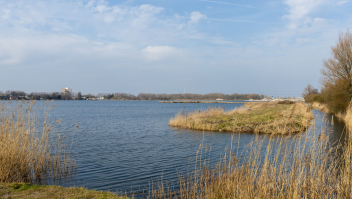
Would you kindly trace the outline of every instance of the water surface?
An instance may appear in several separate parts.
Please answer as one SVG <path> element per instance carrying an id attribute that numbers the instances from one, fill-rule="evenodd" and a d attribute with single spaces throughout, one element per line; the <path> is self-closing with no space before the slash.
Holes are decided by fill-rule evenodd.
<path id="1" fill-rule="evenodd" d="M 56 106 L 51 113 L 51 122 L 61 118 L 62 123 L 56 126 L 60 134 L 65 135 L 67 141 L 71 141 L 74 134 L 72 153 L 77 160 L 77 171 L 76 180 L 78 186 L 83 186 L 89 189 L 106 190 L 124 192 L 136 192 L 143 189 L 149 189 L 149 183 L 159 181 L 162 175 L 164 181 L 170 181 L 177 182 L 178 172 L 183 173 L 191 172 L 194 167 L 196 153 L 201 143 L 211 148 L 209 164 L 214 165 L 224 153 L 226 147 L 231 147 L 231 133 L 221 132 L 196 131 L 184 129 L 179 129 L 168 126 L 168 120 L 181 110 L 191 111 L 215 106 L 230 110 L 242 106 L 243 104 L 165 104 L 154 101 L 55 101 Z M 303 136 L 309 136 L 320 133 L 320 128 L 325 125 L 330 126 L 333 130 L 329 137 L 331 144 L 342 137 L 343 123 L 334 118 L 334 125 L 331 126 L 332 115 L 325 115 L 317 110 L 312 110 L 316 118 L 315 124 L 316 128 L 301 134 Z M 234 139 L 235 150 L 244 150 L 252 142 L 255 135 L 250 133 L 235 134 Z M 268 145 L 269 135 L 259 135 L 263 141 L 263 146 Z M 74 132 L 74 127 L 79 122 L 79 128 Z M 280 141 L 281 135 L 273 138 Z M 263 147 L 262 154 L 266 153 Z"/>

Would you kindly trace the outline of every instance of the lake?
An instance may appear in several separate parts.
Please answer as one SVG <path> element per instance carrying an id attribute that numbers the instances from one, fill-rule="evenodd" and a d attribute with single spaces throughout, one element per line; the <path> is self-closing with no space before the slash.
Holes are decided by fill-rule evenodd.
<path id="1" fill-rule="evenodd" d="M 141 190 L 149 190 L 150 183 L 159 181 L 162 177 L 164 181 L 168 181 L 176 184 L 178 177 L 178 173 L 184 173 L 191 172 L 194 167 L 196 153 L 202 143 L 206 146 L 211 147 L 211 151 L 208 155 L 209 165 L 213 165 L 218 162 L 224 153 L 226 147 L 230 147 L 232 133 L 200 131 L 173 128 L 168 126 L 169 119 L 181 110 L 190 111 L 212 107 L 223 107 L 226 111 L 243 106 L 243 104 L 163 104 L 156 101 L 54 101 L 55 106 L 51 113 L 51 122 L 61 119 L 61 124 L 56 124 L 57 133 L 65 136 L 66 142 L 70 144 L 74 134 L 73 144 L 71 152 L 77 163 L 76 185 L 85 187 L 89 189 L 117 191 L 125 193 L 135 193 Z M 334 125 L 331 125 L 332 115 L 325 115 L 317 110 L 312 110 L 315 116 L 315 132 L 312 128 L 306 132 L 301 134 L 302 136 L 315 134 L 320 132 L 320 128 L 325 124 L 332 128 L 332 132 L 329 137 L 331 144 L 341 138 L 344 124 L 334 117 Z M 244 150 L 252 142 L 255 135 L 250 133 L 235 134 L 234 135 L 234 150 Z M 263 141 L 263 146 L 267 145 L 270 135 L 258 135 Z M 78 122 L 80 127 L 76 130 L 73 129 Z M 281 135 L 273 139 L 279 140 Z M 262 154 L 266 153 L 263 147 Z M 295 139 L 292 135 L 289 139 Z"/>

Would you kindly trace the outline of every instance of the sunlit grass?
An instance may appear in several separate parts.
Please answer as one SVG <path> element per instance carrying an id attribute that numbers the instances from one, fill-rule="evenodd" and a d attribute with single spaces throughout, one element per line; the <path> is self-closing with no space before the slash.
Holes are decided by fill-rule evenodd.
<path id="1" fill-rule="evenodd" d="M 52 129 L 49 123 L 50 114 L 50 105 L 46 104 L 41 110 L 35 105 L 35 101 L 29 101 L 25 102 L 12 102 L 0 104 L 0 182 L 19 182 L 45 184 L 50 182 L 51 183 L 65 179 L 71 175 L 75 169 L 75 162 L 65 149 L 65 145 L 62 141 L 63 137 L 58 136 L 55 142 Z M 38 123 L 38 111 L 42 111 L 43 117 L 42 125 Z"/>
<path id="2" fill-rule="evenodd" d="M 76 198 L 83 199 L 91 199 L 95 198 L 100 199 L 122 199 L 126 197 L 121 197 L 111 192 L 107 192 L 91 190 L 88 190 L 82 187 L 78 188 L 65 188 L 58 186 L 43 186 L 33 185 L 26 183 L 0 183 L 0 198 L 19 198 L 23 199 L 38 198 L 65 198 L 71 199 L 69 198 L 76 199 Z"/>
<path id="3" fill-rule="evenodd" d="M 309 127 L 310 122 L 313 118 L 313 114 L 308 106 L 302 103 L 288 104 L 290 105 L 283 104 L 279 104 L 276 102 L 262 102 L 260 103 L 246 103 L 243 108 L 238 108 L 233 110 L 227 111 L 219 107 L 215 108 L 209 108 L 203 111 L 199 110 L 188 113 L 184 112 L 179 113 L 169 121 L 169 125 L 175 127 L 187 128 L 197 130 L 219 131 L 236 132 L 249 132 L 260 133 L 281 134 L 296 133 L 305 131 Z"/>

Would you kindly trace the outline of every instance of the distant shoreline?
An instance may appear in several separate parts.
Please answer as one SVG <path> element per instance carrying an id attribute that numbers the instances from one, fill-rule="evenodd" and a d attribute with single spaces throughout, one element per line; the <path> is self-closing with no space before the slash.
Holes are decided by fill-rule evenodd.
<path id="1" fill-rule="evenodd" d="M 239 101 L 235 102 L 221 101 L 159 101 L 159 103 L 216 103 L 231 104 L 240 104 L 248 102 L 251 102 L 249 101 Z M 262 101 L 265 102 L 267 101 Z M 258 102 L 257 100 L 256 102 Z"/>

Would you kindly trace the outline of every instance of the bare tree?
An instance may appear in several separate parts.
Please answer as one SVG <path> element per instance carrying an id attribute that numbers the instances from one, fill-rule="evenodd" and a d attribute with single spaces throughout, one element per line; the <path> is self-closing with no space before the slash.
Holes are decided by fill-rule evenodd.
<path id="1" fill-rule="evenodd" d="M 321 73 L 323 75 L 322 79 L 322 83 L 325 89 L 329 93 L 326 93 L 327 98 L 327 103 L 333 106 L 338 98 L 339 99 L 344 98 L 344 106 L 332 107 L 335 111 L 343 111 L 347 106 L 351 99 L 352 93 L 352 34 L 348 29 L 345 33 L 341 32 L 338 39 L 336 46 L 332 46 L 332 57 L 325 61 Z M 343 90 L 340 89 L 343 84 Z"/>
<path id="2" fill-rule="evenodd" d="M 350 82 L 351 84 L 352 74 L 352 35 L 348 29 L 347 32 L 343 33 L 342 32 L 339 34 L 339 38 L 337 43 L 336 46 L 332 47 L 332 57 L 325 61 L 324 62 L 324 67 L 321 71 L 322 74 L 326 80 L 334 82 L 339 79 L 340 80 L 345 80 Z"/>
<path id="3" fill-rule="evenodd" d="M 82 96 L 81 92 L 78 92 L 77 96 L 77 100 L 81 100 Z"/>
<path id="4" fill-rule="evenodd" d="M 306 88 L 304 90 L 302 94 L 302 97 L 306 99 L 304 100 L 308 100 L 306 98 L 310 95 L 314 94 L 318 94 L 318 89 L 315 89 L 312 85 L 308 84 Z"/>

